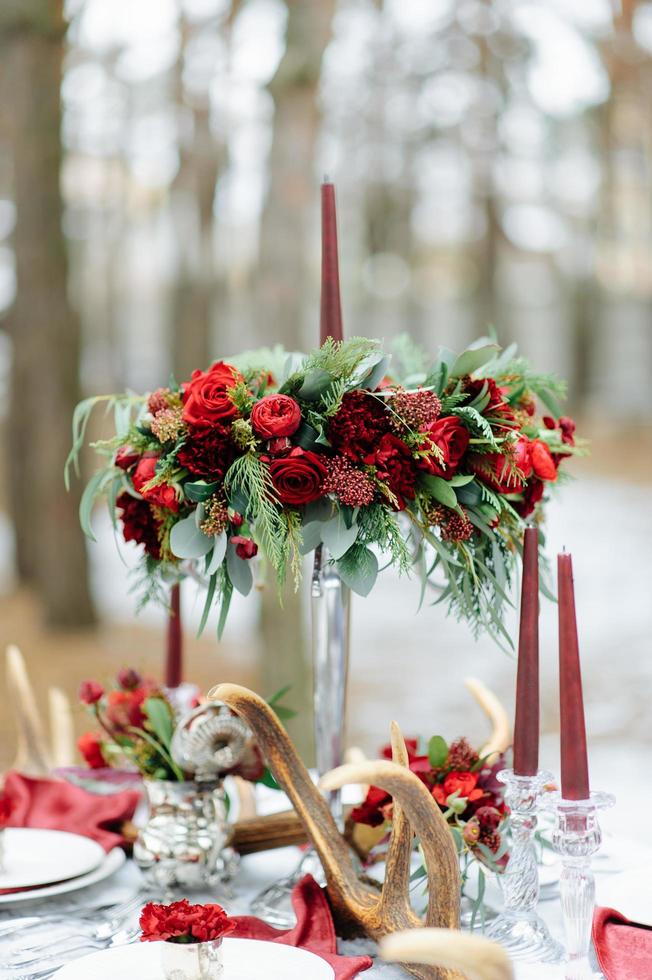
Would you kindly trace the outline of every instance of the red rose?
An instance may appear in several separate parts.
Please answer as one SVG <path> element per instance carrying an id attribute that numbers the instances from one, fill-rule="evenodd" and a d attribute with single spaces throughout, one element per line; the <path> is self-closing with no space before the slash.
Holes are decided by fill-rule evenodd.
<path id="1" fill-rule="evenodd" d="M 177 461 L 191 473 L 196 476 L 204 477 L 212 480 L 222 479 L 235 458 L 237 451 L 231 438 L 229 429 L 219 424 L 215 424 L 211 429 L 192 429 L 177 453 Z"/>
<path id="2" fill-rule="evenodd" d="M 522 500 L 513 502 L 513 507 L 522 518 L 526 518 L 534 511 L 537 504 L 543 497 L 544 489 L 544 485 L 541 480 L 534 478 L 529 480 L 522 493 Z"/>
<path id="3" fill-rule="evenodd" d="M 322 495 L 322 486 L 327 474 L 326 468 L 317 455 L 310 451 L 305 451 L 299 447 L 295 447 L 287 456 L 273 459 L 269 465 L 271 477 L 281 503 L 299 506 L 317 499 Z"/>
<path id="4" fill-rule="evenodd" d="M 156 517 L 147 501 L 132 496 L 128 492 L 124 492 L 117 498 L 116 505 L 119 510 L 123 525 L 123 534 L 125 541 L 133 541 L 138 544 L 143 544 L 147 553 L 157 560 L 160 558 L 160 545 L 158 535 L 158 530 L 161 524 L 160 520 Z"/>
<path id="5" fill-rule="evenodd" d="M 183 942 L 200 943 L 217 939 L 233 931 L 235 925 L 222 907 L 214 903 L 203 905 L 192 905 L 185 899 L 166 905 L 159 905 L 149 902 L 142 910 L 139 922 L 142 932 L 141 941 L 174 941 L 180 938 Z"/>
<path id="6" fill-rule="evenodd" d="M 466 378 L 464 387 L 469 396 L 470 402 L 477 397 L 486 384 L 486 392 L 489 396 L 489 401 L 482 411 L 483 415 L 490 417 L 499 417 L 505 420 L 513 421 L 515 417 L 512 408 L 506 400 L 507 389 L 500 388 L 493 378 L 479 379 Z"/>
<path id="7" fill-rule="evenodd" d="M 477 788 L 478 774 L 469 772 L 453 771 L 446 776 L 443 784 L 436 784 L 432 791 L 432 795 L 440 805 L 445 806 L 449 796 L 457 791 L 460 797 L 466 798 L 468 802 L 472 802 L 482 797 L 484 794 L 482 789 Z"/>
<path id="8" fill-rule="evenodd" d="M 531 443 L 526 436 L 520 436 L 511 448 L 510 455 L 504 455 L 497 453 L 493 453 L 472 457 L 469 464 L 476 476 L 498 493 L 508 494 L 520 492 L 523 487 L 524 480 L 528 479 L 532 473 Z"/>
<path id="9" fill-rule="evenodd" d="M 80 736 L 77 742 L 77 748 L 87 764 L 92 769 L 98 769 L 106 767 L 107 763 L 103 756 L 101 738 L 99 733 L 89 731 Z"/>
<path id="10" fill-rule="evenodd" d="M 389 433 L 382 436 L 374 454 L 367 457 L 366 462 L 373 462 L 376 467 L 378 479 L 387 485 L 396 498 L 396 509 L 404 510 L 406 506 L 406 499 L 413 499 L 415 495 L 416 473 L 416 466 L 409 447 L 399 438 L 393 434 Z"/>
<path id="11" fill-rule="evenodd" d="M 438 419 L 424 430 L 429 441 L 441 451 L 443 457 L 441 463 L 438 457 L 432 455 L 421 461 L 421 468 L 429 473 L 447 479 L 455 474 L 468 447 L 470 437 L 469 432 L 463 424 L 455 417 L 450 416 Z"/>
<path id="12" fill-rule="evenodd" d="M 248 560 L 254 557 L 258 551 L 258 545 L 250 538 L 245 537 L 243 536 L 235 535 L 231 537 L 231 543 L 235 545 L 236 554 L 242 559 Z"/>
<path id="13" fill-rule="evenodd" d="M 300 408 L 296 401 L 287 395 L 277 394 L 266 396 L 256 403 L 251 412 L 251 423 L 254 430 L 261 438 L 272 439 L 276 437 L 288 437 L 295 433 L 301 422 L 301 413 Z"/>
<path id="14" fill-rule="evenodd" d="M 142 677 L 134 668 L 124 668 L 118 672 L 117 679 L 118 685 L 125 690 L 133 690 L 139 686 L 142 682 Z"/>
<path id="15" fill-rule="evenodd" d="M 206 372 L 194 370 L 191 381 L 184 385 L 183 396 L 183 419 L 188 425 L 203 428 L 211 427 L 213 424 L 226 422 L 238 416 L 238 411 L 228 392 L 243 378 L 236 368 L 219 360 Z"/>
<path id="16" fill-rule="evenodd" d="M 13 810 L 13 801 L 9 796 L 3 793 L 0 793 L 0 829 L 6 826 Z"/>
<path id="17" fill-rule="evenodd" d="M 92 705 L 98 702 L 102 697 L 104 693 L 104 688 L 98 683 L 91 680 L 81 682 L 79 690 L 79 700 L 86 705 Z"/>
<path id="18" fill-rule="evenodd" d="M 140 454 L 131 447 L 127 445 L 118 448 L 114 461 L 114 464 L 118 467 L 126 471 L 140 458 Z"/>
<path id="19" fill-rule="evenodd" d="M 542 440 L 535 439 L 530 444 L 530 455 L 533 471 L 539 479 L 554 482 L 557 478 L 557 469 L 550 451 L 547 445 Z"/>
<path id="20" fill-rule="evenodd" d="M 154 454 L 146 454 L 139 461 L 133 474 L 132 481 L 135 489 L 146 500 L 152 504 L 176 513 L 180 507 L 176 491 L 172 485 L 165 483 L 146 489 L 146 485 L 156 476 L 156 464 L 159 457 Z"/>
<path id="21" fill-rule="evenodd" d="M 385 791 L 375 786 L 370 786 L 365 799 L 359 806 L 352 808 L 351 817 L 354 822 L 364 824 L 373 827 L 381 826 L 387 819 L 391 819 L 391 812 L 388 808 L 392 806 L 392 796 Z"/>
<path id="22" fill-rule="evenodd" d="M 132 691 L 116 690 L 110 691 L 107 698 L 106 716 L 111 725 L 117 729 L 125 729 L 129 727 L 141 728 L 147 718 L 142 709 L 142 704 L 150 692 L 141 687 Z"/>
<path id="23" fill-rule="evenodd" d="M 328 430 L 328 437 L 334 449 L 355 461 L 359 461 L 374 452 L 379 440 L 390 428 L 389 422 L 390 416 L 382 400 L 365 391 L 355 390 L 345 394 L 338 412 L 332 420 Z"/>

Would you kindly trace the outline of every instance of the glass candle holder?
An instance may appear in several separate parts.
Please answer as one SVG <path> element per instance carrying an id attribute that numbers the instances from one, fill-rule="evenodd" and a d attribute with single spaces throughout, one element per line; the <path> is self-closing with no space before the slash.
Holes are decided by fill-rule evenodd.
<path id="1" fill-rule="evenodd" d="M 555 852 L 560 856 L 563 868 L 560 880 L 561 903 L 564 925 L 566 952 L 565 977 L 569 980 L 584 980 L 595 975 L 590 965 L 589 954 L 595 899 L 595 881 L 591 866 L 591 857 L 599 848 L 602 840 L 598 816 L 599 811 L 613 806 L 616 800 L 610 793 L 592 792 L 588 800 L 566 800 L 558 793 L 545 794 L 541 805 L 553 812 L 555 819 L 552 842 Z"/>
<path id="2" fill-rule="evenodd" d="M 161 965 L 165 980 L 220 980 L 223 976 L 223 939 L 219 938 L 205 943 L 194 943 L 190 944 L 166 942 L 161 944 Z"/>
<path id="3" fill-rule="evenodd" d="M 509 859 L 504 874 L 499 876 L 504 902 L 503 912 L 491 922 L 486 933 L 488 937 L 501 944 L 514 960 L 553 963 L 563 960 L 563 947 L 552 938 L 546 925 L 537 913 L 539 897 L 539 875 L 534 842 L 539 796 L 544 786 L 554 780 L 551 773 L 540 769 L 535 775 L 518 775 L 510 768 L 497 773 L 498 780 L 506 785 L 505 800 L 510 809 L 511 847 Z"/>

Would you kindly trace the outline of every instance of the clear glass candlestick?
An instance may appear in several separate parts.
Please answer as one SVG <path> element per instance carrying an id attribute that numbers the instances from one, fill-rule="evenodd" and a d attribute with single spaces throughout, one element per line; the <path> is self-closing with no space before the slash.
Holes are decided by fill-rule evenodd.
<path id="1" fill-rule="evenodd" d="M 593 792 L 587 800 L 566 800 L 558 793 L 546 794 L 542 801 L 543 806 L 555 814 L 555 823 L 552 842 L 554 851 L 560 856 L 563 868 L 560 880 L 560 889 L 566 948 L 565 980 L 587 980 L 596 976 L 589 962 L 589 954 L 595 899 L 595 881 L 591 866 L 591 857 L 599 849 L 601 842 L 601 832 L 598 819 L 598 812 L 614 805 L 615 799 L 612 795 L 601 792 Z"/>
<path id="2" fill-rule="evenodd" d="M 488 926 L 487 935 L 505 948 L 512 958 L 533 962 L 559 963 L 563 957 L 563 948 L 551 936 L 547 927 L 537 913 L 539 897 L 539 876 L 534 843 L 539 795 L 546 784 L 553 781 L 552 773 L 540 770 L 533 776 L 518 775 L 510 768 L 497 773 L 497 778 L 506 785 L 505 799 L 510 811 L 511 846 L 508 864 L 500 879 L 504 901 L 504 911 Z"/>

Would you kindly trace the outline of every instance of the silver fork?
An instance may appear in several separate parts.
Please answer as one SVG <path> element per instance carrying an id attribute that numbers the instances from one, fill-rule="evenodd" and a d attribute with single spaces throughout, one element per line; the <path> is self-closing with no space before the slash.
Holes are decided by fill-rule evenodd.
<path id="1" fill-rule="evenodd" d="M 41 916 L 21 917 L 17 925 L 12 921 L 6 924 L 0 924 L 0 941 L 18 933 L 22 936 L 27 930 L 35 930 L 60 923 L 69 923 L 73 920 L 82 924 L 88 923 L 93 924 L 97 922 L 98 916 L 102 911 L 100 924 L 91 928 L 91 936 L 96 929 L 103 929 L 105 925 L 113 925 L 116 929 L 125 917 L 137 908 L 140 904 L 150 900 L 150 896 L 140 891 L 132 898 L 103 910 L 96 909 L 86 912 L 49 913 Z"/>
<path id="2" fill-rule="evenodd" d="M 67 948 L 64 955 L 47 956 L 48 964 L 44 966 L 44 959 L 42 955 L 21 964 L 21 968 L 25 969 L 38 964 L 40 968 L 35 972 L 23 974 L 12 973 L 12 980 L 39 980 L 49 975 L 66 963 L 87 951 L 102 949 L 126 945 L 134 941 L 141 931 L 138 927 L 133 927 L 114 934 L 110 939 L 100 940 L 90 940 L 86 937 L 81 944 Z M 14 968 L 16 964 L 6 963 L 7 968 Z"/>

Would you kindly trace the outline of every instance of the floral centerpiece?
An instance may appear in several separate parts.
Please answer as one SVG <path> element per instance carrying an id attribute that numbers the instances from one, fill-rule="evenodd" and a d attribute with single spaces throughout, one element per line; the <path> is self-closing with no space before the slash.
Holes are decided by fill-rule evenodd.
<path id="1" fill-rule="evenodd" d="M 93 445 L 106 462 L 90 481 L 81 500 L 81 523 L 92 537 L 90 518 L 95 499 L 106 497 L 113 522 L 120 520 L 124 538 L 143 547 L 145 597 L 167 594 L 161 586 L 178 578 L 189 562 L 200 563 L 207 587 L 202 626 L 213 604 L 220 603 L 219 632 L 223 629 L 234 589 L 247 595 L 253 584 L 252 559 L 261 551 L 281 584 L 289 574 L 299 581 L 302 556 L 323 544 L 347 586 L 365 596 L 375 583 L 381 559 L 403 571 L 418 570 L 424 595 L 429 588 L 460 617 L 511 645 L 501 617 L 525 518 L 539 514 L 547 489 L 557 482 L 560 463 L 576 451 L 573 421 L 562 415 L 558 402 L 564 386 L 552 376 L 536 374 L 512 347 L 502 352 L 493 342 L 479 342 L 458 356 L 443 350 L 434 361 L 404 337 L 395 347 L 393 361 L 377 341 L 354 338 L 325 344 L 308 355 L 287 354 L 279 348 L 258 350 L 194 371 L 191 378 L 144 395 L 99 396 L 80 403 L 73 419 L 73 446 L 67 466 L 76 466 L 93 406 L 103 401 L 114 410 L 116 436 Z"/>
<path id="2" fill-rule="evenodd" d="M 166 905 L 148 903 L 142 910 L 139 921 L 141 929 L 141 941 L 162 942 L 161 959 L 165 977 L 175 980 L 212 980 L 222 975 L 221 943 L 224 937 L 234 930 L 235 924 L 219 904 L 192 905 L 185 899 Z"/>

